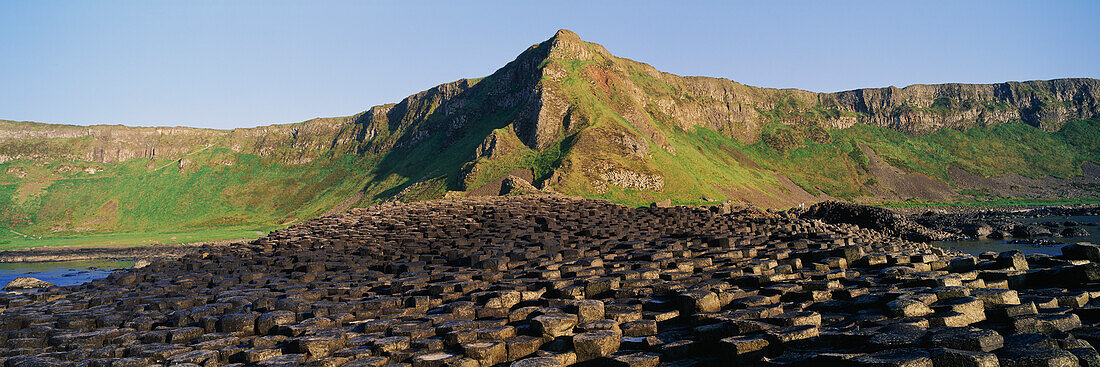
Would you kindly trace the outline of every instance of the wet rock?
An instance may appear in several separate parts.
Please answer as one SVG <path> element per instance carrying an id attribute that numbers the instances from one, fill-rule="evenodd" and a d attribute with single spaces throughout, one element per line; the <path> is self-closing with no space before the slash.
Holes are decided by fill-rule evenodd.
<path id="1" fill-rule="evenodd" d="M 1029 238 L 1052 235 L 1050 229 L 1041 225 L 1033 224 L 1028 224 L 1026 225 L 1022 224 L 1014 227 L 1011 232 L 1014 237 Z"/>
<path id="2" fill-rule="evenodd" d="M 1090 232 L 1084 228 L 1077 226 L 1072 227 L 1068 227 L 1062 230 L 1060 234 L 1065 237 L 1085 237 L 1090 236 Z"/>
<path id="3" fill-rule="evenodd" d="M 928 228 L 904 216 L 886 209 L 836 201 L 827 201 L 812 205 L 800 216 L 804 218 L 825 219 L 834 222 L 840 222 L 853 224 L 863 227 L 882 231 L 914 241 L 925 241 L 948 240 L 952 238 L 950 234 Z"/>
<path id="4" fill-rule="evenodd" d="M 1094 262 L 1100 262 L 1100 246 L 1086 242 L 1071 244 L 1060 248 L 1064 258 L 1071 259 L 1086 260 Z"/>

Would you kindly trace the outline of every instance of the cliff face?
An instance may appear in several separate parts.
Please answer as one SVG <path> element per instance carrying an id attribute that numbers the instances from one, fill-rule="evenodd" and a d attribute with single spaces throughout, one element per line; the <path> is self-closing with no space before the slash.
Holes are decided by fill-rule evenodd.
<path id="1" fill-rule="evenodd" d="M 1079 78 L 1043 81 L 1013 82 L 980 85 L 968 84 L 916 85 L 903 88 L 888 88 L 864 89 L 821 95 L 822 105 L 864 115 L 858 121 L 909 133 L 928 133 L 944 128 L 964 129 L 969 127 L 1021 121 L 1048 131 L 1058 131 L 1065 121 L 1089 119 L 1100 114 L 1100 80 Z M 848 127 L 843 123 L 838 123 L 836 127 Z"/>
<path id="2" fill-rule="evenodd" d="M 176 127 L 76 126 L 0 121 L 0 188 L 12 192 L 10 201 L 0 191 L 0 217 L 17 218 L 9 223 L 71 222 L 62 231 L 80 227 L 80 222 L 112 217 L 99 208 L 77 216 L 59 208 L 75 205 L 61 190 L 91 193 L 78 204 L 110 209 L 109 203 L 139 202 L 142 194 L 123 190 L 121 182 L 165 179 L 160 170 L 175 161 L 177 175 L 165 184 L 200 201 L 219 196 L 250 198 L 214 200 L 227 213 L 207 221 L 252 222 L 295 220 L 339 207 L 393 199 L 441 198 L 449 191 L 496 194 L 505 177 L 516 176 L 549 190 L 634 204 L 667 197 L 683 202 L 733 199 L 769 206 L 784 206 L 834 197 L 862 200 L 946 199 L 959 194 L 950 179 L 962 173 L 984 177 L 1010 174 L 1067 176 L 1082 175 L 1082 164 L 1100 161 L 1090 142 L 1096 124 L 1074 122 L 1098 118 L 1100 81 L 1092 78 L 986 84 L 950 84 L 862 89 L 835 93 L 753 87 L 718 78 L 679 76 L 661 72 L 647 64 L 616 57 L 598 44 L 586 42 L 572 32 L 563 29 L 546 41 L 529 47 L 516 58 L 485 78 L 447 83 L 355 115 L 246 129 L 218 130 Z M 123 231 L 126 216 L 142 216 L 136 203 L 110 226 L 92 227 Z M 116 181 L 115 198 L 95 198 L 108 176 Z M 934 189 L 902 187 L 908 182 L 925 182 Z M 267 217 L 249 217 L 254 207 L 265 207 Z M 203 208 L 178 208 L 179 215 L 192 215 Z M 1067 157 L 1063 162 L 1049 162 L 1036 158 Z M 261 178 L 276 181 L 271 184 L 252 184 Z"/>

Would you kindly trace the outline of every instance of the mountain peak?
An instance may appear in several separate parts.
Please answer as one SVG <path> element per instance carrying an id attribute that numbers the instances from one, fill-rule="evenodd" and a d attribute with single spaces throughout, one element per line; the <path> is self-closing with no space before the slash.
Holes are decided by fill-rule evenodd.
<path id="1" fill-rule="evenodd" d="M 571 31 L 567 29 L 559 29 L 551 39 L 551 40 L 562 41 L 582 41 L 576 33 Z"/>
<path id="2" fill-rule="evenodd" d="M 576 33 L 566 29 L 560 29 L 545 43 L 549 45 L 551 58 L 583 60 L 591 60 L 594 55 L 599 54 L 606 56 L 611 55 L 600 45 L 583 41 Z"/>

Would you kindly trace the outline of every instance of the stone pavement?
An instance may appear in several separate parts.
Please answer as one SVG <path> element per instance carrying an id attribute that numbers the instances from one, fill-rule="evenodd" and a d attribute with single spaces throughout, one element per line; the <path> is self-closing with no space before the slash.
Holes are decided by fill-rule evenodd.
<path id="1" fill-rule="evenodd" d="M 1100 288 L 1099 248 L 1073 244 L 1062 257 L 1028 256 L 1013 252 L 972 257 L 854 227 L 732 206 L 627 208 L 601 201 L 546 197 L 520 197 L 382 205 L 298 224 L 255 241 L 117 273 L 80 286 L 0 294 L 0 359 L 4 366 L 145 366 L 149 365 L 218 366 L 239 364 L 269 366 L 558 366 L 575 364 L 631 366 L 762 365 L 975 366 L 1098 366 L 1100 357 L 1092 345 L 1100 340 L 1100 309 L 1093 300 Z"/>

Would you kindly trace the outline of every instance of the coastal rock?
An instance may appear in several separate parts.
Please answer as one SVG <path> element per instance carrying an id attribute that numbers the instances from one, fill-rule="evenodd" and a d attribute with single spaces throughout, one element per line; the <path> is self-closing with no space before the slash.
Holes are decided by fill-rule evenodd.
<path id="1" fill-rule="evenodd" d="M 1089 231 L 1079 226 L 1075 226 L 1071 227 L 1067 227 L 1059 233 L 1065 237 L 1086 237 L 1090 235 Z"/>
<path id="2" fill-rule="evenodd" d="M 1071 259 L 1086 260 L 1094 262 L 1100 262 L 1100 246 L 1086 242 L 1073 244 L 1062 247 L 1061 250 L 1064 258 Z"/>
<path id="3" fill-rule="evenodd" d="M 1036 224 L 1021 224 L 1012 229 L 1012 234 L 1014 237 L 1027 238 L 1047 236 L 1052 234 L 1049 228 Z"/>
<path id="4" fill-rule="evenodd" d="M 532 195 L 376 205 L 291 225 L 249 243 L 208 249 L 171 261 L 155 260 L 143 268 L 125 269 L 81 285 L 0 294 L 0 317 L 8 364 L 171 365 L 410 365 L 414 366 L 699 365 L 971 365 L 1069 363 L 1069 355 L 1085 364 L 1098 358 L 1093 348 L 1100 322 L 1092 289 L 1100 280 L 1100 264 L 1089 261 L 1091 245 L 1069 246 L 1060 257 L 1011 252 L 969 255 L 906 240 L 868 228 L 747 207 L 671 205 L 633 208 L 602 201 Z M 1035 356 L 1017 357 L 1012 350 L 1034 348 Z"/>
<path id="5" fill-rule="evenodd" d="M 54 284 L 31 277 L 17 277 L 4 286 L 2 290 L 16 290 L 39 289 L 54 287 Z"/>
<path id="6" fill-rule="evenodd" d="M 827 201 L 812 205 L 804 212 L 800 216 L 804 218 L 819 219 L 835 223 L 847 223 L 885 232 L 915 241 L 944 241 L 958 238 L 947 233 L 930 229 L 916 222 L 905 216 L 886 209 L 836 201 Z"/>

